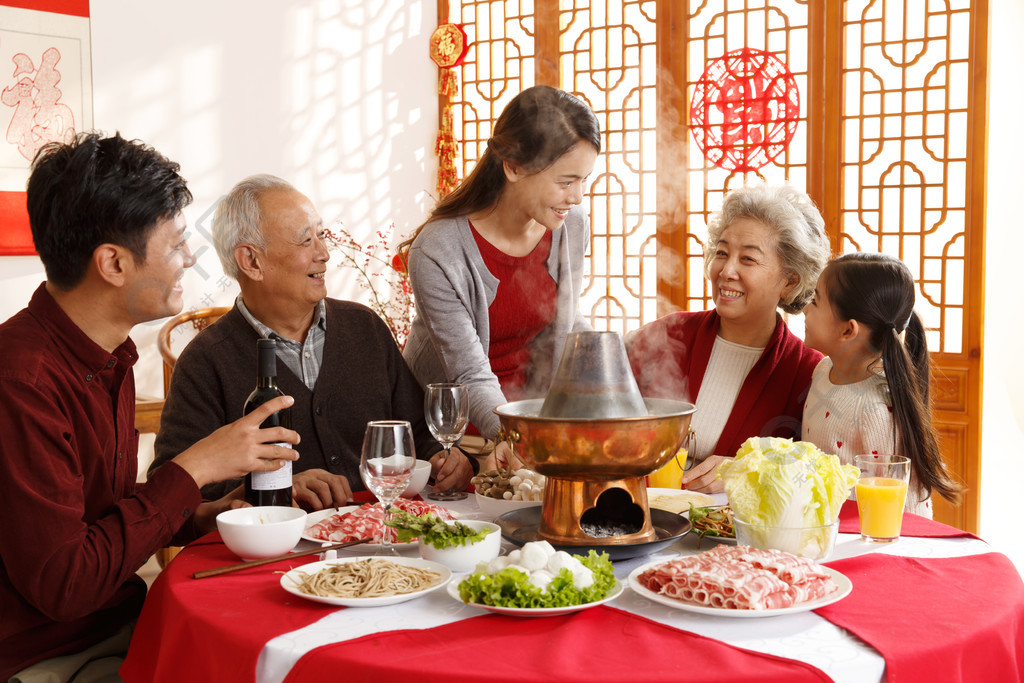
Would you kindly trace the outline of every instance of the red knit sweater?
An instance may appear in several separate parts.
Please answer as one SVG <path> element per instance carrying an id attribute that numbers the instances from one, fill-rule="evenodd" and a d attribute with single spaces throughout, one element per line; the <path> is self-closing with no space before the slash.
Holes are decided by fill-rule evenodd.
<path id="1" fill-rule="evenodd" d="M 519 400 L 523 389 L 528 383 L 531 360 L 530 346 L 536 336 L 553 321 L 556 309 L 556 284 L 547 269 L 546 263 L 551 247 L 551 233 L 547 232 L 530 254 L 522 257 L 511 256 L 499 250 L 484 239 L 474 228 L 473 234 L 485 264 L 492 275 L 499 280 L 496 296 L 488 309 L 490 339 L 488 353 L 492 372 L 496 375 L 507 400 L 512 401 Z"/>
<path id="2" fill-rule="evenodd" d="M 774 436 L 799 439 L 803 404 L 809 390 L 813 369 L 822 357 L 820 353 L 805 346 L 801 340 L 790 332 L 780 316 L 773 334 L 760 358 L 748 373 L 713 453 L 732 457 L 745 440 L 753 436 Z M 630 341 L 628 351 L 633 371 L 643 396 L 679 399 L 694 402 L 699 393 L 720 323 L 718 313 L 709 311 L 671 313 L 641 328 Z"/>

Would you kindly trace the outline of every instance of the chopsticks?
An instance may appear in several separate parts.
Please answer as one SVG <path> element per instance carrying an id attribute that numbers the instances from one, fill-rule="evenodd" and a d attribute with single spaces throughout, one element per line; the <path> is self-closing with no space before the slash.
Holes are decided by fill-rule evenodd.
<path id="1" fill-rule="evenodd" d="M 372 541 L 372 536 L 353 541 L 338 543 L 298 552 L 267 558 L 239 563 L 193 573 L 193 578 L 198 579 L 215 576 L 273 563 L 293 558 L 297 558 L 353 546 Z"/>

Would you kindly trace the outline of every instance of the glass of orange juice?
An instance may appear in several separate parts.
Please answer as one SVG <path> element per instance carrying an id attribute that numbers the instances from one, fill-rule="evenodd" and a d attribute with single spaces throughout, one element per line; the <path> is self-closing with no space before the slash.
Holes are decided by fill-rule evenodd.
<path id="1" fill-rule="evenodd" d="M 677 452 L 674 457 L 658 470 L 647 476 L 647 487 L 656 488 L 681 489 L 683 473 L 693 467 L 694 459 L 688 455 L 696 452 L 696 434 L 690 429 L 685 437 L 681 447 Z"/>
<path id="2" fill-rule="evenodd" d="M 899 455 L 856 455 L 855 461 L 860 473 L 856 486 L 856 493 L 862 540 L 873 543 L 891 543 L 899 539 L 910 474 L 910 459 Z"/>

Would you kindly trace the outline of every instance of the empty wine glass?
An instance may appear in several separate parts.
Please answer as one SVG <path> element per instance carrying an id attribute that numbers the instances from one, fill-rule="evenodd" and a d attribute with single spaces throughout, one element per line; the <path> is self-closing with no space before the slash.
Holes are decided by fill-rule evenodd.
<path id="1" fill-rule="evenodd" d="M 461 439 L 467 429 L 469 396 L 466 386 L 460 383 L 435 383 L 427 385 L 424 398 L 424 410 L 428 428 L 435 439 L 445 447 L 447 459 L 453 445 Z M 467 496 L 466 492 L 457 490 L 441 491 L 435 489 L 426 496 L 434 500 L 461 500 Z"/>
<path id="2" fill-rule="evenodd" d="M 416 462 L 412 429 L 408 421 L 371 421 L 367 425 L 363 443 L 360 465 L 360 476 L 367 487 L 382 504 L 384 523 L 389 519 L 391 505 L 405 489 L 412 475 Z M 381 542 L 376 555 L 399 556 L 398 552 L 389 542 L 390 527 L 383 525 Z"/>

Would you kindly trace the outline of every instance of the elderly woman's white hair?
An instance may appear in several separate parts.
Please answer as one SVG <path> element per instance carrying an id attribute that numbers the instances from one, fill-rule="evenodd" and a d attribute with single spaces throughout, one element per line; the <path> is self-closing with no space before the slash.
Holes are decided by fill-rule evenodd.
<path id="1" fill-rule="evenodd" d="M 749 218 L 760 222 L 770 228 L 777 239 L 777 251 L 784 272 L 795 274 L 799 279 L 798 283 L 778 305 L 787 313 L 798 313 L 812 299 L 817 281 L 830 256 L 830 245 L 824 230 L 824 220 L 808 194 L 788 185 L 774 186 L 763 184 L 753 184 L 735 189 L 727 194 L 720 210 L 709 219 L 709 237 L 705 247 L 705 275 L 710 278 L 710 267 L 722 234 L 731 223 L 740 218 Z"/>
<path id="2" fill-rule="evenodd" d="M 259 205 L 259 198 L 266 192 L 273 190 L 289 190 L 294 189 L 291 184 L 278 177 L 267 174 L 258 174 L 246 178 L 235 185 L 218 205 L 212 220 L 213 241 L 224 272 L 237 280 L 239 275 L 239 269 L 234 257 L 234 249 L 241 244 L 250 244 L 265 252 L 267 244 L 262 231 L 262 217 Z"/>

